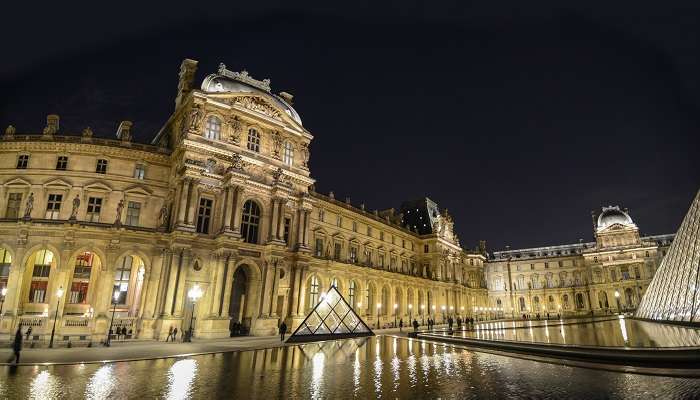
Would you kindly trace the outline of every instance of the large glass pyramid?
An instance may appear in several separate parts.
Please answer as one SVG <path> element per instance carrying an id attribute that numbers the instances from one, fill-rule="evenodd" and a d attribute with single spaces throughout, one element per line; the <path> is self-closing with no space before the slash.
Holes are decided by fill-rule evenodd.
<path id="1" fill-rule="evenodd" d="M 700 231 L 700 192 L 699 190 L 673 241 L 667 254 L 663 260 L 640 304 L 635 316 L 639 318 L 658 320 L 689 322 L 696 322 L 700 320 Z"/>
<path id="2" fill-rule="evenodd" d="M 321 297 L 320 301 L 311 311 L 293 334 L 289 338 L 286 342 L 305 342 L 345 338 L 368 336 L 373 336 L 374 334 L 371 330 L 352 309 L 335 287 L 331 287 L 330 291 Z"/>

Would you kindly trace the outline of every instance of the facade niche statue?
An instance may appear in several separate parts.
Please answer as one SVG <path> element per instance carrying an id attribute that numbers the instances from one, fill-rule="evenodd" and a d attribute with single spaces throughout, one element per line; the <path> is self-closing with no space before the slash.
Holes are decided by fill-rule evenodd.
<path id="1" fill-rule="evenodd" d="M 114 225 L 119 226 L 121 226 L 121 215 L 123 211 L 124 204 L 124 200 L 122 198 L 118 203 L 116 211 L 116 216 L 115 220 Z"/>
<path id="2" fill-rule="evenodd" d="M 30 219 L 31 217 L 31 213 L 33 209 L 34 199 L 34 195 L 32 191 L 29 196 L 26 203 L 24 217 L 26 219 Z"/>
<path id="3" fill-rule="evenodd" d="M 166 204 L 163 204 L 160 211 L 159 216 L 159 226 L 161 229 L 165 229 L 167 227 L 169 218 L 169 213 L 168 208 Z"/>
<path id="4" fill-rule="evenodd" d="M 190 111 L 189 128 L 190 131 L 198 131 L 201 122 L 202 114 L 200 106 L 198 104 L 194 104 L 192 110 Z"/>
<path id="5" fill-rule="evenodd" d="M 283 138 L 281 134 L 277 131 L 272 132 L 273 150 L 273 154 L 274 158 L 279 159 L 280 159 L 280 152 L 283 142 Z"/>
<path id="6" fill-rule="evenodd" d="M 78 194 L 77 193 L 74 199 L 73 198 L 72 209 L 70 219 L 74 221 L 77 217 L 77 215 L 81 202 L 81 201 Z"/>
<path id="7" fill-rule="evenodd" d="M 233 116 L 228 119 L 228 123 L 230 127 L 230 132 L 229 141 L 237 145 L 240 143 L 240 139 L 243 128 L 243 125 L 241 121 L 237 116 Z"/>

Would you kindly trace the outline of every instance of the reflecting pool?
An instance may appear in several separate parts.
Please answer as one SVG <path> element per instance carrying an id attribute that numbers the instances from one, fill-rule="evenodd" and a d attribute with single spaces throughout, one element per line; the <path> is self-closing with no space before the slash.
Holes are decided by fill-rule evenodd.
<path id="1" fill-rule="evenodd" d="M 300 399 L 315 398 L 520 398 L 617 398 L 626 397 L 651 398 L 656 395 L 667 397 L 689 397 L 700 392 L 700 379 L 662 377 L 620 373 L 550 364 L 467 350 L 424 341 L 386 336 L 352 339 L 260 350 L 157 360 L 77 365 L 0 368 L 0 398 L 88 398 L 92 399 L 151 398 L 181 399 L 190 398 Z"/>
<path id="2" fill-rule="evenodd" d="M 497 322 L 479 325 L 472 331 L 456 331 L 452 336 L 486 340 L 498 340 L 553 344 L 616 347 L 645 348 L 700 347 L 700 329 L 636 320 L 620 316 L 615 318 L 602 320 L 598 319 L 581 323 L 562 323 L 558 320 L 550 321 L 519 321 L 516 326 L 514 322 Z"/>

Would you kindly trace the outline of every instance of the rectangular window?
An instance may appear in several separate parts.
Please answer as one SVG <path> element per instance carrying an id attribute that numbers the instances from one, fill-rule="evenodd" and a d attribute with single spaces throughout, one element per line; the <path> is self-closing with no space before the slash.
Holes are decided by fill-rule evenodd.
<path id="1" fill-rule="evenodd" d="M 56 166 L 56 170 L 64 170 L 64 172 L 67 168 L 68 158 L 67 156 L 58 156 Z"/>
<path id="2" fill-rule="evenodd" d="M 371 237 L 372 235 L 372 228 L 369 226 L 367 226 L 367 235 Z"/>
<path id="3" fill-rule="evenodd" d="M 424 246 L 424 253 L 429 253 L 429 246 L 430 245 L 426 244 Z"/>
<path id="4" fill-rule="evenodd" d="M 317 257 L 321 257 L 323 254 L 323 239 L 321 238 L 316 238 L 315 243 L 315 254 Z"/>
<path id="5" fill-rule="evenodd" d="M 530 269 L 532 270 L 536 269 L 534 267 L 534 264 L 530 264 Z"/>
<path id="6" fill-rule="evenodd" d="M 58 219 L 61 206 L 62 198 L 62 194 L 49 194 L 48 199 L 45 217 L 47 219 Z"/>
<path id="7" fill-rule="evenodd" d="M 546 269 L 549 268 L 549 264 L 550 263 L 546 262 L 545 261 L 544 266 Z"/>
<path id="8" fill-rule="evenodd" d="M 135 166 L 134 173 L 134 178 L 141 180 L 143 180 L 145 177 L 145 166 L 142 164 L 138 164 Z"/>
<path id="9" fill-rule="evenodd" d="M 205 234 L 209 232 L 209 227 L 211 215 L 213 200 L 205 198 L 201 198 L 200 200 L 197 219 L 196 230 L 199 233 L 203 233 Z"/>
<path id="10" fill-rule="evenodd" d="M 68 301 L 71 304 L 80 304 L 85 303 L 87 299 L 87 295 L 89 284 L 88 282 L 72 282 Z"/>
<path id="11" fill-rule="evenodd" d="M 32 281 L 30 285 L 29 298 L 29 303 L 45 303 L 45 299 L 48 281 Z"/>
<path id="12" fill-rule="evenodd" d="M 97 160 L 96 169 L 96 173 L 103 174 L 107 174 L 108 160 L 104 159 L 99 159 Z"/>
<path id="13" fill-rule="evenodd" d="M 128 203 L 126 217 L 126 225 L 131 226 L 139 226 L 139 220 L 141 207 L 141 203 L 137 202 L 129 201 Z"/>
<path id="14" fill-rule="evenodd" d="M 337 218 L 336 223 L 338 227 L 342 227 L 342 216 L 338 215 Z"/>
<path id="15" fill-rule="evenodd" d="M 290 233 L 291 227 L 291 218 L 285 218 L 284 221 L 283 239 L 288 246 L 289 244 Z"/>
<path id="16" fill-rule="evenodd" d="M 565 265 L 563 265 L 563 261 L 558 261 L 558 265 L 560 269 L 561 268 Z"/>
<path id="17" fill-rule="evenodd" d="M 90 222 L 99 222 L 102 202 L 102 198 L 89 197 L 87 207 L 86 220 Z"/>
<path id="18" fill-rule="evenodd" d="M 17 160 L 17 164 L 16 168 L 19 169 L 25 169 L 28 167 L 29 155 L 23 154 L 21 155 L 19 155 Z"/>
<path id="19" fill-rule="evenodd" d="M 20 214 L 22 197 L 22 193 L 10 193 L 8 197 L 8 203 L 6 213 L 6 218 L 20 218 Z"/>
<path id="20" fill-rule="evenodd" d="M 34 266 L 32 275 L 33 277 L 37 277 L 48 278 L 49 277 L 51 265 L 49 264 L 46 264 L 42 265 L 36 265 Z"/>
<path id="21" fill-rule="evenodd" d="M 318 214 L 318 218 L 320 222 L 326 222 L 324 221 L 325 217 L 325 213 L 323 209 L 319 209 Z"/>
<path id="22" fill-rule="evenodd" d="M 351 246 L 350 249 L 350 262 L 353 263 L 357 262 L 357 247 L 353 246 Z"/>
<path id="23" fill-rule="evenodd" d="M 405 248 L 405 241 L 406 240 L 402 239 L 402 248 Z"/>
<path id="24" fill-rule="evenodd" d="M 353 232 L 357 232 L 357 224 L 354 220 L 352 223 L 352 228 Z"/>
<path id="25" fill-rule="evenodd" d="M 342 245 L 339 243 L 335 243 L 334 246 L 334 258 L 335 260 L 339 260 L 341 256 Z"/>
<path id="26" fill-rule="evenodd" d="M 133 260 L 133 256 L 125 256 L 121 266 L 115 271 L 114 287 L 112 293 L 119 291 L 119 295 L 117 299 L 112 298 L 112 302 L 119 304 L 127 304 L 128 291 L 130 282 L 131 275 L 131 271 Z"/>
<path id="27" fill-rule="evenodd" d="M 384 239 L 384 232 L 382 231 L 380 231 L 380 240 L 383 241 Z"/>
<path id="28" fill-rule="evenodd" d="M 380 254 L 379 257 L 379 267 L 383 268 L 385 266 L 384 259 L 385 259 L 384 254 Z"/>

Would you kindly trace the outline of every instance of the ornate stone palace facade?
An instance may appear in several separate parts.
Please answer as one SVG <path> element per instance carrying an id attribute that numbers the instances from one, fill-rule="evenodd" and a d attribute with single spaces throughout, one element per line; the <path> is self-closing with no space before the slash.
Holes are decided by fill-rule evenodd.
<path id="1" fill-rule="evenodd" d="M 137 338 L 166 338 L 170 326 L 187 331 L 192 320 L 196 338 L 226 337 L 233 333 L 274 334 L 281 319 L 294 329 L 328 288 L 335 286 L 370 326 L 391 324 L 397 319 L 440 317 L 449 314 L 466 316 L 489 305 L 484 276 L 485 250 L 464 251 L 454 233 L 452 217 L 428 199 L 404 203 L 399 210 L 372 211 L 314 192 L 308 164 L 311 135 L 292 106 L 292 94 L 272 94 L 269 80 L 255 80 L 246 72 L 231 72 L 222 65 L 217 73 L 207 76 L 198 90 L 194 85 L 197 62 L 188 59 L 182 62 L 174 111 L 149 145 L 132 142 L 131 121 L 120 123 L 114 140 L 94 137 L 89 127 L 77 135 L 63 134 L 58 116 L 50 115 L 42 134 L 19 132 L 10 125 L 0 141 L 0 287 L 4 288 L 0 334 L 12 333 L 18 324 L 32 327 L 37 340 L 46 340 L 55 325 L 57 340 L 102 340 L 111 324 Z M 203 294 L 199 299 L 187 295 L 197 286 Z"/>
<path id="2" fill-rule="evenodd" d="M 371 211 L 314 191 L 308 166 L 311 135 L 291 105 L 293 97 L 287 93 L 272 94 L 269 80 L 258 81 L 245 72 L 231 72 L 222 65 L 217 73 L 206 76 L 199 90 L 193 87 L 197 63 L 189 59 L 182 62 L 174 112 L 149 145 L 132 142 L 131 121 L 120 123 L 114 140 L 94 137 L 89 127 L 76 136 L 62 133 L 58 115 L 48 115 L 46 128 L 39 134 L 20 133 L 10 125 L 0 141 L 0 287 L 7 289 L 2 299 L 0 334 L 12 333 L 17 325 L 32 326 L 35 337 L 45 341 L 55 324 L 57 340 L 103 340 L 111 324 L 140 339 L 165 339 L 171 326 L 186 331 L 192 322 L 196 338 L 226 337 L 234 334 L 273 335 L 283 319 L 293 330 L 329 287 L 336 286 L 355 310 L 373 328 L 416 317 L 419 321 L 451 315 L 493 317 L 552 312 L 583 314 L 636 306 L 672 236 L 642 237 L 626 211 L 605 207 L 595 226 L 596 243 L 494 252 L 489 260 L 484 243 L 472 252 L 461 248 L 450 214 L 428 198 L 403 203 L 398 210 Z M 198 299 L 187 294 L 197 286 L 203 295 Z M 614 293 L 621 293 L 618 306 Z"/>
<path id="3" fill-rule="evenodd" d="M 489 299 L 488 314 L 495 318 L 528 316 L 533 317 L 559 314 L 563 316 L 601 314 L 635 310 L 674 238 L 674 234 L 640 237 L 639 230 L 627 211 L 616 207 L 602 207 L 601 213 L 592 213 L 595 242 L 555 246 L 493 252 L 485 268 L 488 283 Z"/>

